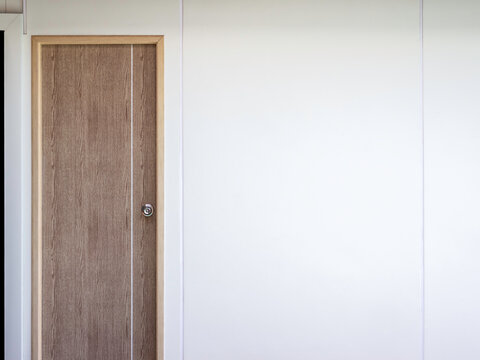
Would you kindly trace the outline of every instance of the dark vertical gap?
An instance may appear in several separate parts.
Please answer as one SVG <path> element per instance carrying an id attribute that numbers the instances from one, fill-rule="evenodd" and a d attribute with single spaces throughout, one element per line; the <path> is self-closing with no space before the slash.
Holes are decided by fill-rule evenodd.
<path id="1" fill-rule="evenodd" d="M 4 77 L 4 31 L 0 31 L 0 51 L 1 65 L 0 74 L 1 92 L 0 97 L 1 107 L 1 122 L 4 129 L 5 112 L 4 101 L 4 95 L 5 93 L 4 88 L 5 84 Z M 5 234 L 4 221 L 2 221 L 2 236 L 3 240 L 2 253 L 2 290 L 5 290 L 4 286 L 5 266 L 4 258 L 5 250 Z M 3 215 L 5 210 L 5 206 L 4 193 L 5 189 L 4 184 L 4 177 L 5 173 L 4 162 L 5 148 L 3 147 L 2 155 L 1 159 L 2 165 L 2 205 Z M 5 329 L 5 309 L 4 296 L 2 296 L 2 310 L 1 315 L 2 325 L 5 333 L 7 329 Z M 4 341 L 1 341 L 2 347 L 2 353 L 5 357 Z"/>

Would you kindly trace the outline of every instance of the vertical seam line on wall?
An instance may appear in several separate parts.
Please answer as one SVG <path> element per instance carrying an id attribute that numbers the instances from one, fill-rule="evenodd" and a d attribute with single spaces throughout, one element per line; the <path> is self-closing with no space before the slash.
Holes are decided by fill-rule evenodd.
<path id="1" fill-rule="evenodd" d="M 184 7 L 183 0 L 180 0 L 180 76 L 180 133 L 180 155 L 181 159 L 180 178 L 180 204 L 181 208 L 180 210 L 181 214 L 180 245 L 180 264 L 181 262 L 180 271 L 181 271 L 180 278 L 181 303 L 180 318 L 180 359 L 184 360 L 185 345 L 184 338 L 185 334 L 184 327 L 185 327 L 184 320 L 184 311 L 185 307 L 184 292 L 184 217 L 184 121 L 183 110 L 184 106 L 183 101 L 183 51 L 184 45 L 183 41 L 184 35 Z"/>
<path id="2" fill-rule="evenodd" d="M 22 7 L 23 25 L 23 34 L 26 35 L 27 33 L 27 20 L 26 15 L 27 17 L 27 11 L 26 6 L 27 8 L 26 0 L 22 0 Z"/>
<path id="3" fill-rule="evenodd" d="M 131 276 L 130 283 L 130 298 L 131 296 L 130 313 L 131 318 L 130 321 L 130 328 L 131 334 L 130 338 L 131 352 L 131 360 L 133 360 L 133 210 L 134 212 L 133 203 L 133 45 L 132 43 L 130 53 L 131 57 L 130 76 L 130 137 L 131 144 L 130 155 L 130 179 L 131 183 L 130 190 L 130 200 L 131 204 L 130 217 L 131 224 L 130 245 L 131 249 L 130 254 L 130 258 L 131 262 L 130 267 Z"/>
<path id="4" fill-rule="evenodd" d="M 422 285 L 421 314 L 422 317 L 421 322 L 422 329 L 421 330 L 421 339 L 422 359 L 425 360 L 425 321 L 426 316 L 425 311 L 426 301 L 425 278 L 425 123 L 424 100 L 424 21 L 424 0 L 420 0 L 420 82 L 420 96 L 421 140 L 421 156 L 422 198 L 422 243 L 421 257 L 422 257 L 421 281 Z"/>

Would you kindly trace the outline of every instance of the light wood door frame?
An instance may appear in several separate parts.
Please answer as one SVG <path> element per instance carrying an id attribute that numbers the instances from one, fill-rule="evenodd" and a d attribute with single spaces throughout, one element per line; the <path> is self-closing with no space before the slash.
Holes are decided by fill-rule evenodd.
<path id="1" fill-rule="evenodd" d="M 32 194 L 32 319 L 31 330 L 32 360 L 42 360 L 42 354 L 42 69 L 42 45 L 121 45 L 152 44 L 156 46 L 156 177 L 157 181 L 156 200 L 157 207 L 156 226 L 156 240 L 157 246 L 156 257 L 156 334 L 157 360 L 163 360 L 164 338 L 164 313 L 163 309 L 164 299 L 164 36 L 32 36 Z"/>

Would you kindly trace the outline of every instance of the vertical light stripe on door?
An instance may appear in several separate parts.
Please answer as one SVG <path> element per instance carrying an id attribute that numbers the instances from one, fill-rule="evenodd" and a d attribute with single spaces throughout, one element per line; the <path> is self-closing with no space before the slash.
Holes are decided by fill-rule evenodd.
<path id="1" fill-rule="evenodd" d="M 130 241 L 131 269 L 131 315 L 130 324 L 131 332 L 130 336 L 131 342 L 131 360 L 133 360 L 133 224 L 134 226 L 133 217 L 133 210 L 134 212 L 133 203 L 133 145 L 133 43 L 130 50 L 131 64 L 130 78 L 131 86 L 130 93 L 131 98 L 130 105 L 130 130 L 131 149 L 130 153 L 131 157 L 131 171 L 130 175 L 131 177 L 131 212 L 130 216 L 131 226 L 130 225 L 131 234 Z"/>

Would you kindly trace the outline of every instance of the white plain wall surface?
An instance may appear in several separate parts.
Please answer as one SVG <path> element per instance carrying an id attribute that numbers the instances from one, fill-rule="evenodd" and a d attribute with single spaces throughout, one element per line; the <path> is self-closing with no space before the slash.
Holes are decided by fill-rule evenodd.
<path id="1" fill-rule="evenodd" d="M 425 23 L 425 137 L 426 275 L 426 360 L 449 360 L 453 359 L 480 360 L 480 174 L 480 2 L 475 0 L 448 1 L 444 0 L 425 0 Z"/>
<path id="2" fill-rule="evenodd" d="M 184 0 L 185 277 L 185 360 L 303 359 L 421 360 L 422 298 L 421 267 L 422 228 L 419 5 L 417 1 L 380 0 L 360 1 L 344 0 L 257 1 Z"/>
<path id="3" fill-rule="evenodd" d="M 5 303 L 5 321 L 7 325 L 4 337 L 5 343 L 5 359 L 21 359 L 21 338 L 22 312 L 21 294 L 22 288 L 22 197 L 20 188 L 22 181 L 22 160 L 21 94 L 21 46 L 22 18 L 17 15 L 0 15 L 2 26 L 1 30 L 5 30 L 5 57 L 4 61 L 5 81 L 6 88 L 4 101 L 5 105 L 4 140 L 4 163 L 5 175 L 4 179 L 5 209 L 5 234 L 4 248 L 5 254 L 5 281 L 4 285 Z"/>

